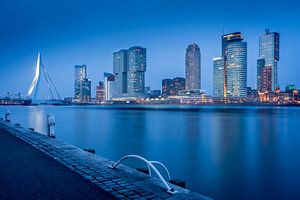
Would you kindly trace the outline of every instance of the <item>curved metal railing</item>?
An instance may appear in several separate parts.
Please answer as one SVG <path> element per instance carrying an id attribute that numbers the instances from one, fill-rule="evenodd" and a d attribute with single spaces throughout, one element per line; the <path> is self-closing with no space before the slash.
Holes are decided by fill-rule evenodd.
<path id="1" fill-rule="evenodd" d="M 169 185 L 154 165 L 155 164 L 160 165 L 166 172 L 168 176 L 169 180 L 170 180 L 170 174 L 166 167 L 161 163 L 157 161 L 149 161 L 146 159 L 138 155 L 127 155 L 123 157 L 118 161 L 114 164 L 110 166 L 109 167 L 113 169 L 117 167 L 120 163 L 126 159 L 133 158 L 138 159 L 146 163 L 149 171 L 149 175 L 151 176 L 151 169 L 153 170 L 166 188 L 168 193 L 173 194 L 177 193 L 177 191 L 169 186 Z"/>

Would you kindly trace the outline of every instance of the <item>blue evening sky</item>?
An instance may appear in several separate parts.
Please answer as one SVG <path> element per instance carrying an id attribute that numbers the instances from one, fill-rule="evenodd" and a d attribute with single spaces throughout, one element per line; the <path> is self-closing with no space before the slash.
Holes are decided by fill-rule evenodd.
<path id="1" fill-rule="evenodd" d="M 269 0 L 235 1 L 228 1 L 212 0 L 208 1 L 196 0 L 108 0 L 104 1 L 98 0 L 18 0 L 1 1 L 0 6 L 0 94 L 21 92 L 26 93 L 34 74 L 37 51 L 41 51 L 44 64 L 47 68 L 56 84 L 62 96 L 73 96 L 74 64 L 88 64 L 88 76 L 92 79 L 93 97 L 95 93 L 95 87 L 98 81 L 103 79 L 103 72 L 112 72 L 112 52 L 137 45 L 147 47 L 147 61 L 146 84 L 153 89 L 161 89 L 161 79 L 179 76 L 184 76 L 184 58 L 187 45 L 194 42 L 200 45 L 202 56 L 202 87 L 212 94 L 212 58 L 221 55 L 221 37 L 224 28 L 225 33 L 236 31 L 241 31 L 248 44 L 248 85 L 252 87 L 256 85 L 256 60 L 258 56 L 258 37 L 263 34 L 266 27 L 280 33 L 279 82 L 282 88 L 288 83 L 294 83 L 300 88 L 299 50 L 300 44 L 300 4 L 297 0 L 273 1 Z"/>

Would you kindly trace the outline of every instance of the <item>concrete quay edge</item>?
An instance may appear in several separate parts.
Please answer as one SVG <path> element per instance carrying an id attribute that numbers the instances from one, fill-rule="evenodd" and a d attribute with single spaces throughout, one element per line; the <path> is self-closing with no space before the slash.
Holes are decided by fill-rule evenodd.
<path id="1" fill-rule="evenodd" d="M 19 138 L 54 159 L 99 187 L 110 193 L 118 199 L 164 199 L 173 200 L 180 199 L 195 200 L 193 199 L 209 200 L 209 198 L 187 189 L 182 188 L 172 184 L 168 184 L 179 192 L 175 194 L 169 194 L 159 179 L 154 177 L 149 176 L 127 166 L 121 164 L 115 169 L 110 169 L 109 166 L 115 163 L 115 162 L 106 158 L 85 151 L 79 148 L 56 139 L 51 138 L 34 131 L 30 130 L 18 125 L 6 122 L 0 120 L 0 128 Z"/>

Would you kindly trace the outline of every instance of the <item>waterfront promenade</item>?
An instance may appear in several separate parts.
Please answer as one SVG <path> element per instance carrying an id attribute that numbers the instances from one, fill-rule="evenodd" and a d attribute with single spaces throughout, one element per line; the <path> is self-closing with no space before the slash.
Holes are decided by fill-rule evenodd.
<path id="1" fill-rule="evenodd" d="M 0 158 L 1 163 L 0 168 L 0 199 L 114 199 L 113 195 L 97 187 L 93 184 L 79 175 L 73 172 L 53 159 L 16 137 L 4 130 L 0 128 L 0 147 L 1 145 Z"/>
<path id="2" fill-rule="evenodd" d="M 104 158 L 84 151 L 76 147 L 48 137 L 22 127 L 18 125 L 6 122 L 0 121 L 0 143 L 1 147 L 0 156 L 1 163 L 0 168 L 0 199 L 209 199 L 194 192 L 169 184 L 178 192 L 175 194 L 169 194 L 159 180 L 139 172 L 134 169 L 121 165 L 116 169 L 110 169 L 109 166 L 115 162 Z"/>

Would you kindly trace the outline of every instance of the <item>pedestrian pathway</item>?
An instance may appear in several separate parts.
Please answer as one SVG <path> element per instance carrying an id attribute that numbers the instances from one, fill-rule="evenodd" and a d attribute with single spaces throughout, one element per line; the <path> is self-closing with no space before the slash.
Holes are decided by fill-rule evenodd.
<path id="1" fill-rule="evenodd" d="M 0 128 L 0 148 L 1 146 L 0 155 L 0 199 L 52 199 L 114 199 L 111 194 L 103 190 L 69 169 L 35 148 Z"/>

